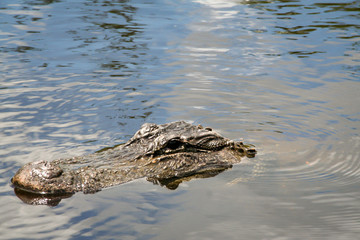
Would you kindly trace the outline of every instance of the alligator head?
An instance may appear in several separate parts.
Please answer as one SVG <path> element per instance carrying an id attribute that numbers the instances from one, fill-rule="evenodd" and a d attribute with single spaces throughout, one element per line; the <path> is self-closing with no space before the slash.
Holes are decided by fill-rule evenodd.
<path id="1" fill-rule="evenodd" d="M 173 189 L 184 179 L 188 179 L 192 176 L 197 177 L 205 177 L 212 176 L 232 166 L 232 164 L 240 162 L 243 156 L 254 157 L 256 153 L 255 149 L 248 145 L 225 138 L 211 129 L 193 125 L 182 121 L 160 125 L 145 123 L 127 143 L 118 146 L 101 150 L 93 154 L 67 159 L 61 159 L 50 162 L 44 161 L 33 162 L 25 165 L 16 173 L 12 180 L 14 186 L 24 191 L 40 194 L 52 195 L 69 194 L 80 191 L 87 193 L 93 193 L 107 187 L 127 182 L 136 179 L 145 177 L 150 181 L 161 184 Z"/>

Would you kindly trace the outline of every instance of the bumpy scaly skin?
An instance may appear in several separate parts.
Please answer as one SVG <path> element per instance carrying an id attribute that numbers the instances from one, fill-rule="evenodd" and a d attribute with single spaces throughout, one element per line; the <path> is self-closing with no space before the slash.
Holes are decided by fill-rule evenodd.
<path id="1" fill-rule="evenodd" d="M 140 178 L 147 177 L 149 181 L 161 183 L 166 182 L 170 179 L 179 179 L 194 175 L 218 173 L 239 162 L 243 156 L 253 157 L 256 153 L 255 149 L 246 146 L 241 142 L 235 142 L 221 136 L 211 129 L 192 125 L 182 121 L 160 125 L 145 123 L 127 143 L 92 154 L 68 159 L 61 159 L 50 162 L 44 161 L 33 162 L 25 165 L 19 170 L 12 179 L 14 186 L 26 191 L 43 194 L 66 194 L 81 191 L 85 193 L 94 193 L 104 188 L 123 183 Z"/>

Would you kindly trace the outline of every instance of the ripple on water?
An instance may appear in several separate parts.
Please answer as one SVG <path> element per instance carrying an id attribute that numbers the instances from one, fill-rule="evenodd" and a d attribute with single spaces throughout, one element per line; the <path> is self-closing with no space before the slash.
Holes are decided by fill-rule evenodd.
<path id="1" fill-rule="evenodd" d="M 338 186 L 336 187 L 358 184 L 360 181 L 360 154 L 356 150 L 360 142 L 360 137 L 353 136 L 348 142 L 339 142 L 332 149 L 331 145 L 319 144 L 313 148 L 305 149 L 310 146 L 301 147 L 300 143 L 298 149 L 286 149 L 286 143 L 280 144 L 282 151 L 275 148 L 269 151 L 266 155 L 260 153 L 258 156 L 262 161 L 258 160 L 258 164 L 263 165 L 263 171 L 256 174 L 260 177 L 254 181 L 279 182 L 292 182 L 292 181 L 305 183 L 306 182 L 310 184 L 326 183 L 330 186 Z M 277 154 L 271 154 L 271 151 L 279 152 Z"/>

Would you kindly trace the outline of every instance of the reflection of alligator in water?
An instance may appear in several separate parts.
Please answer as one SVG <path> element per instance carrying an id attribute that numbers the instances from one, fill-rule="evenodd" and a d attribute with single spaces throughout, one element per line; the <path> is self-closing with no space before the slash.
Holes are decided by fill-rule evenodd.
<path id="1" fill-rule="evenodd" d="M 25 165 L 19 170 L 12 179 L 13 185 L 18 188 L 17 195 L 27 202 L 26 198 L 20 196 L 24 191 L 42 195 L 47 197 L 38 196 L 43 201 L 51 195 L 67 197 L 75 192 L 94 193 L 104 188 L 123 183 L 136 179 L 146 177 L 149 181 L 163 185 L 171 189 L 175 189 L 184 180 L 194 177 L 208 177 L 213 176 L 239 162 L 243 156 L 254 157 L 256 153 L 255 149 L 240 142 L 235 142 L 221 136 L 210 129 L 192 125 L 183 121 L 160 125 L 145 123 L 127 143 L 111 148 L 107 148 L 90 155 L 56 160 L 50 162 L 44 161 L 32 162 Z M 41 201 L 34 200 L 38 205 Z"/>

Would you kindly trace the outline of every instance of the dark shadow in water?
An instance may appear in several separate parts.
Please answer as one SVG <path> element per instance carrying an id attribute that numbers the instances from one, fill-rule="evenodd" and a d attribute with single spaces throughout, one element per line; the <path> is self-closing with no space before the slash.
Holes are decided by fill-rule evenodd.
<path id="1" fill-rule="evenodd" d="M 213 177 L 226 170 L 224 169 L 220 170 L 215 170 L 197 174 L 181 178 L 160 179 L 154 178 L 147 178 L 147 180 L 153 183 L 161 186 L 165 186 L 167 188 L 171 190 L 176 190 L 181 183 L 184 182 L 189 181 L 196 178 L 208 178 Z"/>
<path id="2" fill-rule="evenodd" d="M 14 191 L 14 192 L 19 199 L 20 199 L 25 203 L 31 205 L 47 205 L 53 207 L 58 205 L 62 199 L 71 197 L 73 194 L 56 195 L 38 194 L 22 190 L 16 187 L 15 186 Z"/>
<path id="3" fill-rule="evenodd" d="M 281 0 L 273 1 L 252 0 L 242 3 L 251 6 L 262 11 L 267 11 L 274 15 L 279 19 L 292 20 L 296 20 L 292 23 L 297 24 L 301 23 L 303 25 L 297 25 L 289 27 L 289 25 L 283 26 L 274 26 L 279 29 L 276 34 L 301 35 L 306 35 L 323 28 L 330 29 L 340 29 L 340 30 L 353 28 L 354 29 L 359 29 L 359 24 L 357 24 L 360 8 L 357 1 L 345 2 L 325 2 L 319 3 L 315 2 L 304 5 L 304 1 L 285 1 Z M 337 18 L 320 18 L 316 21 L 314 21 L 309 25 L 304 25 L 307 21 L 302 21 L 296 17 L 303 19 L 304 15 L 320 15 L 325 12 L 327 13 L 334 12 L 340 12 L 345 13 L 347 19 L 353 19 L 353 21 L 348 20 L 345 24 L 344 22 L 345 16 Z M 286 21 L 287 25 L 292 22 Z"/>
<path id="4" fill-rule="evenodd" d="M 60 0 L 33 0 L 31 1 L 25 1 L 27 5 L 47 5 L 55 3 L 60 2 Z"/>

